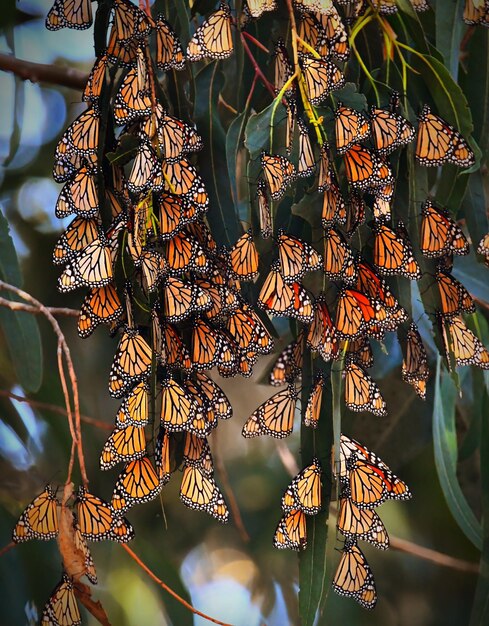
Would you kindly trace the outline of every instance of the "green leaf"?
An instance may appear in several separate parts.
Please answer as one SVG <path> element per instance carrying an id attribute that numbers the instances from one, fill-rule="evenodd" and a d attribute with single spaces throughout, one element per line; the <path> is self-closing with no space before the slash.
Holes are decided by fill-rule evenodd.
<path id="1" fill-rule="evenodd" d="M 437 357 L 437 364 L 433 418 L 433 432 L 435 463 L 441 487 L 450 510 L 460 528 L 477 549 L 482 549 L 482 531 L 481 526 L 467 502 L 458 482 L 456 471 L 458 453 L 457 448 L 457 437 L 455 423 L 455 407 L 457 391 L 450 377 L 441 373 L 441 358 Z"/>
<path id="2" fill-rule="evenodd" d="M 348 81 L 340 90 L 336 90 L 331 94 L 336 106 L 338 102 L 342 102 L 346 106 L 350 107 L 356 110 L 366 110 L 368 106 L 367 100 L 364 94 L 359 92 L 356 84 Z"/>
<path id="3" fill-rule="evenodd" d="M 321 361 L 320 366 L 325 376 L 321 408 L 317 431 L 314 436 L 311 428 L 301 426 L 301 450 L 303 467 L 310 464 L 314 455 L 318 458 L 322 467 L 322 511 L 316 515 L 307 518 L 307 536 L 308 544 L 306 550 L 299 554 L 299 612 L 302 626 L 313 626 L 317 617 L 323 611 L 330 587 L 328 583 L 326 546 L 328 529 L 327 525 L 331 495 L 331 449 L 333 436 L 331 414 L 331 387 L 329 383 L 330 373 L 330 366 Z M 306 347 L 305 352 L 303 375 L 302 414 L 304 413 L 313 380 L 310 351 Z"/>
<path id="4" fill-rule="evenodd" d="M 22 387 L 31 393 L 38 390 L 42 381 L 42 345 L 37 320 L 32 314 L 25 312 L 15 312 L 0 306 L 0 323 L 9 351 L 17 378 Z M 0 211 L 0 276 L 6 282 L 21 288 L 22 282 L 21 272 L 13 242 L 10 235 L 8 222 Z M 10 292 L 2 291 L 0 296 L 13 301 L 17 300 Z"/>
<path id="5" fill-rule="evenodd" d="M 461 85 L 470 105 L 473 117 L 474 127 L 474 135 L 483 153 L 483 160 L 487 160 L 489 148 L 489 63 L 480 61 L 489 57 L 489 30 L 484 28 L 475 28 L 468 49 L 468 61 L 466 74 L 461 76 Z"/>
<path id="6" fill-rule="evenodd" d="M 436 46 L 438 50 L 443 56 L 446 66 L 455 81 L 457 80 L 458 72 L 460 50 L 460 44 L 465 28 L 462 18 L 462 4 L 456 0 L 446 0 L 437 4 L 435 15 Z"/>
<path id="7" fill-rule="evenodd" d="M 124 165 L 130 161 L 135 155 L 140 142 L 138 138 L 131 134 L 125 132 L 120 139 L 116 151 L 111 151 L 106 154 L 108 161 L 113 165 Z"/>
<path id="8" fill-rule="evenodd" d="M 457 260 L 456 265 L 454 263 L 453 274 L 468 290 L 474 297 L 489 303 L 489 270 L 481 266 L 477 261 L 473 249 L 470 254 Z"/>
<path id="9" fill-rule="evenodd" d="M 251 115 L 246 126 L 245 135 L 245 144 L 249 151 L 252 160 L 256 159 L 259 157 L 262 150 L 267 150 L 272 151 L 274 147 L 270 147 L 270 128 L 273 114 L 273 138 L 275 147 L 286 145 L 277 135 L 282 130 L 284 130 L 287 116 L 285 108 L 282 103 L 278 103 L 274 112 L 274 102 L 259 113 L 255 113 Z"/>
<path id="10" fill-rule="evenodd" d="M 230 181 L 232 194 L 236 211 L 239 211 L 239 191 L 237 183 L 237 159 L 242 137 L 244 132 L 244 125 L 247 118 L 247 112 L 244 111 L 235 118 L 229 127 L 226 137 L 226 151 L 228 172 Z"/>
<path id="11" fill-rule="evenodd" d="M 218 62 L 207 65 L 199 72 L 195 79 L 197 98 L 195 104 L 194 118 L 204 141 L 206 155 L 199 158 L 200 172 L 207 187 L 211 204 L 207 218 L 214 237 L 219 244 L 233 244 L 243 232 L 237 217 L 231 193 L 231 185 L 228 173 L 226 153 L 223 149 L 226 140 L 225 133 L 218 114 L 218 102 L 219 94 L 223 84 L 223 78 Z"/>
<path id="12" fill-rule="evenodd" d="M 469 626 L 480 626 L 489 623 L 489 396 L 487 391 L 483 391 L 483 401 L 481 411 L 480 463 L 481 475 L 482 530 L 483 536 L 483 543 L 480 564 L 480 573 L 476 588 L 472 611 Z"/>

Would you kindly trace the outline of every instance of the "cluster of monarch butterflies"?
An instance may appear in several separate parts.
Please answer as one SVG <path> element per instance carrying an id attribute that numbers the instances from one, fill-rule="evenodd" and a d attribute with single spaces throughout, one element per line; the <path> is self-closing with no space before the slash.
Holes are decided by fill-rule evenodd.
<path id="1" fill-rule="evenodd" d="M 333 474 L 339 479 L 339 507 L 336 527 L 345 538 L 342 555 L 333 580 L 333 588 L 338 594 L 353 598 L 365 608 L 374 609 L 377 599 L 374 577 L 363 553 L 358 546 L 358 541 L 365 541 L 379 549 L 386 550 L 389 546 L 389 537 L 382 521 L 375 509 L 388 499 L 406 500 L 412 497 L 406 484 L 391 472 L 388 466 L 375 454 L 356 441 L 342 434 L 340 440 L 339 458 L 336 466 L 333 450 Z"/>
<path id="2" fill-rule="evenodd" d="M 258 255 L 252 231 L 245 232 L 230 250 L 219 249 L 204 219 L 210 204 L 203 180 L 190 160 L 203 146 L 195 127 L 167 113 L 150 54 L 149 41 L 154 43 L 156 69 L 182 71 L 188 62 L 226 59 L 233 51 L 234 20 L 230 6 L 224 1 L 197 27 L 185 51 L 173 29 L 161 14 L 154 19 L 129 0 L 113 0 L 108 46 L 95 62 L 82 98 L 89 107 L 68 127 L 56 149 L 53 177 L 63 185 L 55 210 L 57 217 L 75 216 L 55 247 L 53 261 L 65 268 L 58 281 L 61 292 L 88 287 L 78 322 L 79 336 L 88 337 L 100 323 L 121 335 L 109 378 L 109 394 L 121 400 L 113 431 L 103 448 L 99 464 L 104 471 L 124 463 L 109 504 L 80 486 L 74 505 L 74 534 L 85 563 L 83 574 L 96 583 L 96 575 L 86 540 L 129 541 L 135 533 L 123 514 L 134 505 L 154 499 L 178 467 L 184 466 L 180 493 L 183 503 L 225 522 L 230 514 L 215 480 L 208 434 L 233 411 L 222 389 L 205 372 L 217 366 L 220 376 L 250 375 L 257 356 L 272 351 L 272 339 L 264 323 L 240 292 L 240 283 L 258 277 Z M 305 347 L 324 361 L 343 362 L 345 403 L 350 410 L 385 415 L 386 407 L 379 389 L 366 370 L 374 364 L 370 340 L 382 340 L 386 332 L 398 331 L 404 352 L 402 376 L 424 399 L 428 372 L 426 352 L 418 330 L 390 290 L 386 278 L 395 275 L 417 280 L 421 274 L 404 224 L 391 222 L 395 181 L 387 156 L 416 138 L 416 159 L 424 167 L 452 163 L 464 168 L 473 164 L 475 156 L 459 132 L 425 106 L 421 109 L 417 131 L 399 112 L 395 96 L 388 107 L 373 106 L 367 114 L 337 103 L 335 115 L 335 151 L 323 140 L 316 159 L 295 70 L 283 39 L 276 42 L 274 55 L 274 87 L 287 109 L 285 155 L 261 152 L 262 177 L 256 185 L 261 236 L 276 241 L 277 257 L 261 287 L 257 305 L 268 314 L 290 317 L 303 325 L 293 342 L 280 354 L 270 373 L 271 385 L 288 385 L 256 409 L 242 429 L 245 437 L 265 435 L 283 439 L 292 433 L 298 395 L 295 385 L 301 374 Z M 373 576 L 356 542 L 363 539 L 385 549 L 389 539 L 374 508 L 387 498 L 408 499 L 409 490 L 374 453 L 343 436 L 340 453 L 340 507 L 338 526 L 347 542 L 333 583 L 335 590 L 371 609 L 377 600 Z M 489 368 L 489 353 L 460 317 L 475 310 L 471 296 L 451 274 L 452 255 L 468 253 L 466 236 L 449 214 L 428 199 L 422 208 L 420 248 L 423 255 L 439 261 L 436 278 L 440 296 L 439 317 L 448 357 L 456 364 Z M 320 105 L 346 82 L 339 64 L 349 58 L 348 32 L 336 7 L 320 0 L 293 0 L 298 14 L 298 47 L 301 78 L 310 106 Z M 273 230 L 273 201 L 279 201 L 297 178 L 310 179 L 320 161 L 316 190 L 323 195 L 321 222 L 324 230 L 322 255 L 299 237 Z M 315 459 L 292 480 L 282 499 L 283 515 L 274 534 L 274 546 L 299 550 L 306 548 L 306 517 L 321 510 L 321 465 Z M 24 511 L 14 531 L 14 541 L 51 538 L 57 535 L 59 503 L 49 486 Z M 65 573 L 44 610 L 43 623 L 77 624 L 81 621 L 70 577 Z M 92 23 L 92 0 L 56 0 L 46 19 L 47 28 L 88 28 Z M 325 377 L 318 371 L 304 413 L 305 426 L 318 427 Z M 367 259 L 354 251 L 350 241 L 366 215 L 371 209 L 373 252 Z M 358 17 L 368 6 L 387 14 L 397 11 L 396 0 L 343 2 L 346 19 Z M 276 0 L 246 0 L 242 25 L 277 8 Z M 303 284 L 305 274 L 320 271 L 337 287 L 314 296 Z M 466 0 L 465 21 L 487 24 L 488 5 Z M 479 244 L 478 252 L 489 259 L 489 234 Z M 146 437 L 146 427 L 159 418 L 155 440 Z M 410 0 L 415 11 L 428 10 L 427 0 Z M 297 166 L 290 160 L 295 135 L 299 144 Z M 339 186 L 339 169 L 349 188 L 346 200 Z M 110 96 L 109 120 L 104 119 L 103 97 Z"/>

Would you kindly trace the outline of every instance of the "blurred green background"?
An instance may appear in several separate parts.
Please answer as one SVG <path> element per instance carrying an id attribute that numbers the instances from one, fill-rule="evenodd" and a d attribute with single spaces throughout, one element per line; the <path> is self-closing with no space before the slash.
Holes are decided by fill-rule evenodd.
<path id="1" fill-rule="evenodd" d="M 220 380 L 234 407 L 234 419 L 221 424 L 209 439 L 218 466 L 216 478 L 222 487 L 222 466 L 226 471 L 250 540 L 245 542 L 232 520 L 225 528 L 206 515 L 186 509 L 178 499 L 178 475 L 164 489 L 160 500 L 134 508 L 127 514 L 137 533 L 131 547 L 159 577 L 200 610 L 216 618 L 240 626 L 297 624 L 298 558 L 294 552 L 274 550 L 271 540 L 280 514 L 280 497 L 291 478 L 272 439 L 244 440 L 240 433 L 243 422 L 258 405 L 273 393 L 272 388 L 257 382 L 277 354 L 262 359 L 252 380 Z M 59 270 L 51 264 L 52 249 L 65 224 L 54 218 L 54 207 L 60 187 L 51 178 L 54 147 L 62 131 L 82 109 L 79 92 L 54 85 L 32 84 L 0 71 L 0 210 L 10 223 L 11 233 L 22 267 L 25 289 L 47 305 L 80 308 L 82 293 L 60 295 L 55 287 Z M 393 342 L 374 375 L 386 399 L 390 416 L 383 421 L 371 416 L 347 418 L 343 431 L 374 449 L 409 485 L 415 497 L 409 502 L 383 504 L 380 512 L 389 534 L 476 564 L 480 555 L 455 523 L 445 501 L 435 469 L 432 439 L 433 379 L 425 403 L 418 399 L 411 387 L 400 382 L 400 352 Z M 376 610 L 370 614 L 353 602 L 330 593 L 321 624 L 401 626 L 461 626 L 468 624 L 478 574 L 463 572 L 393 549 L 385 553 L 362 545 L 375 576 L 379 598 Z M 65 417 L 0 397 L 0 547 L 10 543 L 11 530 L 23 508 L 49 482 L 63 484 L 70 450 L 70 435 Z M 205 620 L 195 617 L 152 582 L 116 543 L 90 544 L 100 580 L 93 597 L 100 599 L 114 625 L 125 626 L 205 624 Z M 52 2 L 44 0 L 9 0 L 2 4 L 0 50 L 26 60 L 70 66 L 88 72 L 93 62 L 92 31 L 63 30 L 53 34 L 44 28 L 44 18 Z M 17 546 L 1 557 L 0 625 L 8 626 L 34 623 L 62 571 L 56 543 L 31 542 Z M 88 341 L 78 338 L 74 318 L 59 319 L 72 351 L 79 383 L 82 413 L 112 425 L 118 404 L 107 395 L 107 380 L 115 344 L 102 327 Z M 118 470 L 102 473 L 98 468 L 98 457 L 108 431 L 83 423 L 83 432 L 91 490 L 109 500 Z M 48 324 L 39 317 L 44 366 L 41 388 L 30 398 L 64 406 L 56 365 L 56 340 Z M 469 441 L 461 448 L 458 478 L 475 513 L 480 513 L 478 457 Z M 464 394 L 456 413 L 461 440 L 470 429 L 472 404 L 480 380 L 468 371 L 463 378 Z M 24 395 L 10 357 L 5 335 L 0 333 L 0 390 Z M 330 579 L 338 561 L 341 544 L 332 528 L 328 540 Z M 293 458 L 299 459 L 299 427 L 285 443 Z M 84 623 L 92 625 L 95 619 L 84 612 Z M 284 337 L 277 349 L 288 343 Z"/>

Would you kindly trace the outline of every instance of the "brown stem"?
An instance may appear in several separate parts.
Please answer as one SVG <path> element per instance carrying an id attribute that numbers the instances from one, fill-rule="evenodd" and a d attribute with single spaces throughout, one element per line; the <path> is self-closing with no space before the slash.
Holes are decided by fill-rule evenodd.
<path id="1" fill-rule="evenodd" d="M 25 403 L 35 408 L 44 409 L 66 417 L 67 413 L 66 409 L 53 404 L 48 403 L 20 396 L 9 391 L 0 389 L 0 396 L 8 397 L 17 401 Z M 80 415 L 80 419 L 84 422 L 98 428 L 109 431 L 113 430 L 113 426 L 107 423 L 84 415 Z"/>
<path id="2" fill-rule="evenodd" d="M 28 312 L 34 314 L 42 314 L 41 310 L 37 307 L 18 302 L 13 302 L 6 299 L 0 297 L 0 305 L 5 306 L 15 311 L 23 311 Z M 74 309 L 53 307 L 45 307 L 52 315 L 56 315 L 74 317 L 78 317 L 80 312 Z"/>
<path id="3" fill-rule="evenodd" d="M 79 404 L 78 385 L 69 347 L 57 321 L 51 313 L 43 304 L 28 293 L 12 285 L 0 280 L 0 288 L 15 294 L 22 299 L 28 302 L 42 313 L 50 323 L 58 339 L 58 356 L 59 374 L 65 397 L 65 401 L 72 437 L 76 443 L 77 447 L 77 453 L 81 476 L 84 486 L 88 486 L 88 480 L 85 463 L 81 433 L 81 424 Z M 71 404 L 63 369 L 62 355 L 64 355 L 68 369 L 73 397 L 74 425 L 71 411 Z M 5 306 L 11 308 L 12 302 L 7 300 Z"/>
<path id="4" fill-rule="evenodd" d="M 12 541 L 13 542 L 11 542 L 2 548 L 0 550 L 0 557 L 1 557 L 6 553 L 17 546 L 17 544 Z"/>
<path id="5" fill-rule="evenodd" d="M 267 78 L 263 73 L 252 53 L 244 37 L 243 33 L 240 34 L 241 40 L 244 49 L 251 62 L 256 74 L 257 74 L 266 88 L 271 94 L 274 99 L 276 95 L 275 91 L 273 86 Z"/>
<path id="6" fill-rule="evenodd" d="M 425 560 L 430 561 L 439 565 L 464 572 L 475 573 L 479 573 L 479 566 L 477 563 L 464 560 L 442 553 L 432 549 L 421 546 L 409 541 L 395 537 L 390 537 L 390 544 L 392 548 L 412 555 Z"/>
<path id="7" fill-rule="evenodd" d="M 29 80 L 34 83 L 43 82 L 67 87 L 79 90 L 83 90 L 88 79 L 88 75 L 75 69 L 37 63 L 19 59 L 12 55 L 0 53 L 0 69 L 14 74 L 25 80 Z"/>
<path id="8" fill-rule="evenodd" d="M 201 612 L 196 609 L 174 591 L 153 573 L 153 572 L 134 552 L 134 551 L 125 544 L 120 545 L 142 569 L 160 586 L 171 595 L 179 602 L 189 610 L 196 615 L 198 615 L 209 621 L 222 626 L 232 626 L 232 625 L 218 620 L 207 615 Z"/>

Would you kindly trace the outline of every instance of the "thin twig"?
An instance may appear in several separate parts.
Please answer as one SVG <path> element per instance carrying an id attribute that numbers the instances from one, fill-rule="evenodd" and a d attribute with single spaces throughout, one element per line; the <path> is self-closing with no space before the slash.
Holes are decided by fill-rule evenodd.
<path id="1" fill-rule="evenodd" d="M 35 408 L 44 409 L 48 411 L 56 413 L 65 417 L 67 416 L 67 410 L 53 404 L 36 400 L 15 394 L 9 391 L 0 389 L 0 396 L 8 397 L 19 402 L 25 403 Z M 113 430 L 113 425 L 90 417 L 85 415 L 80 415 L 80 419 L 84 422 L 98 428 L 109 431 Z"/>
<path id="2" fill-rule="evenodd" d="M 390 537 L 390 546 L 394 549 L 407 553 L 427 561 L 430 561 L 439 565 L 464 572 L 479 573 L 479 564 L 454 557 L 429 548 L 424 547 L 407 540 L 394 537 Z"/>
<path id="3" fill-rule="evenodd" d="M 154 574 L 152 570 L 134 553 L 134 551 L 125 544 L 120 545 L 142 569 L 160 586 L 184 606 L 193 613 L 209 621 L 222 626 L 232 626 L 231 624 L 220 621 L 201 612 L 196 609 L 184 599 L 180 596 Z"/>
<path id="4" fill-rule="evenodd" d="M 83 90 L 88 79 L 88 75 L 76 69 L 61 67 L 53 65 L 42 64 L 19 59 L 12 55 L 0 53 L 0 69 L 15 74 L 24 80 L 28 80 L 34 83 L 43 82 L 67 87 L 79 90 Z"/>
<path id="5" fill-rule="evenodd" d="M 6 299 L 0 297 L 0 305 L 5 306 L 15 311 L 23 311 L 28 312 L 32 314 L 42 314 L 42 311 L 37 307 L 18 302 L 13 302 Z M 80 311 L 73 309 L 68 308 L 52 307 L 44 307 L 53 315 L 75 317 L 79 316 Z"/>
<path id="6" fill-rule="evenodd" d="M 88 486 L 88 480 L 85 463 L 81 433 L 81 425 L 78 388 L 77 380 L 70 351 L 64 336 L 56 319 L 43 304 L 28 293 L 12 285 L 0 280 L 0 288 L 15 294 L 41 311 L 50 323 L 58 339 L 58 354 L 59 374 L 65 396 L 65 400 L 66 408 L 70 425 L 70 430 L 74 432 L 77 449 L 77 453 L 81 476 L 84 486 Z M 72 429 L 71 410 L 71 404 L 66 384 L 60 352 L 64 355 L 68 369 L 73 397 L 74 427 Z M 12 303 L 7 300 L 5 306 L 10 307 Z M 72 479 L 69 474 L 67 482 Z"/>
<path id="7" fill-rule="evenodd" d="M 11 542 L 2 548 L 0 550 L 0 557 L 1 557 L 6 553 L 17 546 L 17 544 L 12 541 Z"/>
<path id="8" fill-rule="evenodd" d="M 242 33 L 241 34 L 241 41 L 244 49 L 252 64 L 256 74 L 257 74 L 266 88 L 271 94 L 274 99 L 276 95 L 275 91 L 273 86 L 264 74 L 259 66 L 250 49 Z"/>

